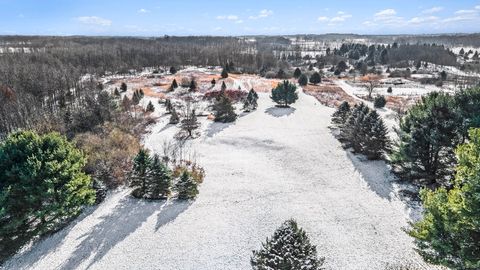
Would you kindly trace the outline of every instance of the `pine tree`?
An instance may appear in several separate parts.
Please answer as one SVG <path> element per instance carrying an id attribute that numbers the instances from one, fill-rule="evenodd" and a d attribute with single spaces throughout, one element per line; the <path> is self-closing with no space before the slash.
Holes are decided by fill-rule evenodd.
<path id="1" fill-rule="evenodd" d="M 116 97 L 120 97 L 120 93 L 118 89 L 119 88 L 115 88 L 114 90 L 114 94 Z"/>
<path id="2" fill-rule="evenodd" d="M 192 131 L 196 129 L 200 126 L 200 124 L 197 120 L 197 118 L 195 114 L 195 110 L 193 110 L 190 112 L 189 113 L 188 109 L 185 117 L 181 122 L 181 126 L 182 130 L 188 131 L 187 132 L 190 138 L 192 135 Z"/>
<path id="3" fill-rule="evenodd" d="M 364 120 L 366 117 L 370 110 L 364 103 L 360 103 L 355 105 L 351 111 L 348 117 L 346 122 L 341 129 L 340 138 L 348 143 L 348 146 L 351 146 L 356 153 L 361 153 L 363 145 L 364 136 L 362 126 L 363 128 Z"/>
<path id="4" fill-rule="evenodd" d="M 140 101 L 144 96 L 144 92 L 141 88 L 139 91 Z"/>
<path id="5" fill-rule="evenodd" d="M 295 85 L 286 80 L 282 82 L 284 83 L 279 83 L 276 88 L 272 89 L 271 99 L 278 104 L 283 107 L 289 107 L 289 105 L 293 103 L 298 99 L 298 95 L 296 91 L 296 89 L 297 89 Z"/>
<path id="6" fill-rule="evenodd" d="M 189 91 L 192 92 L 196 91 L 197 87 L 196 83 L 194 79 L 192 79 L 189 87 Z"/>
<path id="7" fill-rule="evenodd" d="M 172 89 L 174 89 L 178 88 L 178 84 L 176 80 L 177 79 L 173 79 L 171 86 Z"/>
<path id="8" fill-rule="evenodd" d="M 276 76 L 278 79 L 286 79 L 286 74 L 284 70 L 283 69 L 279 69 Z"/>
<path id="9" fill-rule="evenodd" d="M 395 150 L 390 157 L 394 169 L 401 178 L 427 185 L 442 183 L 453 173 L 452 169 L 454 160 L 454 155 L 453 148 L 461 139 L 461 125 L 463 121 L 460 119 L 453 98 L 447 94 L 435 92 L 422 97 L 421 101 L 414 105 L 400 121 L 400 128 L 396 130 L 399 138 L 399 142 Z"/>
<path id="10" fill-rule="evenodd" d="M 175 125 L 179 123 L 180 121 L 179 115 L 178 114 L 175 109 L 176 108 L 172 108 L 171 111 L 171 115 L 169 120 L 169 124 L 173 124 Z"/>
<path id="11" fill-rule="evenodd" d="M 332 116 L 332 123 L 340 127 L 344 125 L 346 122 L 351 110 L 351 108 L 348 102 L 344 100 Z"/>
<path id="12" fill-rule="evenodd" d="M 377 108 L 381 108 L 385 107 L 386 103 L 386 100 L 384 96 L 377 96 L 376 98 L 375 96 L 374 103 L 374 107 Z"/>
<path id="13" fill-rule="evenodd" d="M 170 194 L 170 189 L 172 178 L 172 173 L 170 169 L 162 162 L 159 156 L 156 153 L 153 157 L 149 167 L 148 176 L 148 190 L 147 192 L 150 199 L 166 199 Z"/>
<path id="14" fill-rule="evenodd" d="M 294 74 L 294 77 L 298 79 L 302 74 L 301 70 L 297 67 L 295 70 L 293 76 Z"/>
<path id="15" fill-rule="evenodd" d="M 198 185 L 195 181 L 191 176 L 189 172 L 185 170 L 181 175 L 179 180 L 177 184 L 176 183 L 176 188 L 178 192 L 178 199 L 185 200 L 193 199 L 197 196 L 199 192 L 198 189 Z"/>
<path id="16" fill-rule="evenodd" d="M 301 228 L 299 228 L 295 220 L 292 219 L 285 222 L 276 230 L 271 238 L 267 238 L 265 243 L 262 244 L 262 248 L 253 252 L 251 260 L 252 269 L 257 270 L 275 269 L 296 270 L 320 270 L 325 258 L 318 258 L 317 253 L 316 246 L 312 245 L 305 231 Z"/>
<path id="17" fill-rule="evenodd" d="M 299 77 L 298 82 L 300 86 L 306 86 L 308 83 L 308 78 L 305 74 L 301 74 Z"/>
<path id="18" fill-rule="evenodd" d="M 84 168 L 87 161 L 85 155 L 63 136 L 57 133 L 49 133 L 41 135 L 31 131 L 22 131 L 9 134 L 0 144 L 0 261 L 10 255 L 33 237 L 58 229 L 68 220 L 78 215 L 85 206 L 93 204 L 95 200 L 95 192 L 92 188 L 92 179 L 84 173 Z"/>
<path id="19" fill-rule="evenodd" d="M 310 78 L 310 83 L 314 84 L 315 85 L 319 83 L 321 83 L 321 77 L 319 73 L 318 72 L 314 72 Z"/>
<path id="20" fill-rule="evenodd" d="M 228 72 L 226 68 L 224 68 L 221 73 L 221 77 L 224 79 L 228 78 Z"/>
<path id="21" fill-rule="evenodd" d="M 215 102 L 213 106 L 213 109 L 215 117 L 214 121 L 219 122 L 226 123 L 235 121 L 237 117 L 237 115 L 230 99 L 223 91 L 217 97 Z"/>
<path id="22" fill-rule="evenodd" d="M 173 107 L 171 100 L 168 97 L 165 101 L 165 106 L 167 113 L 171 113 L 174 108 Z"/>
<path id="23" fill-rule="evenodd" d="M 176 68 L 173 66 L 171 66 L 170 69 L 170 73 L 172 74 L 176 74 L 177 72 Z"/>
<path id="24" fill-rule="evenodd" d="M 222 92 L 226 91 L 227 87 L 224 81 L 223 81 L 221 86 L 221 90 Z"/>
<path id="25" fill-rule="evenodd" d="M 392 93 L 393 91 L 392 87 L 390 85 L 387 90 L 387 93 Z"/>
<path id="26" fill-rule="evenodd" d="M 132 102 L 125 94 L 122 100 L 122 104 L 121 104 L 124 110 L 125 111 L 129 111 L 132 104 Z"/>
<path id="27" fill-rule="evenodd" d="M 122 92 L 126 92 L 127 90 L 127 84 L 124 82 L 122 82 L 120 88 L 120 89 Z"/>
<path id="28" fill-rule="evenodd" d="M 388 130 L 385 125 L 383 121 L 376 111 L 372 109 L 368 114 L 365 119 L 362 128 L 363 129 L 362 134 L 364 134 L 362 146 L 362 152 L 368 159 L 373 160 L 380 159 L 384 153 L 390 149 L 390 142 L 388 136 Z"/>
<path id="29" fill-rule="evenodd" d="M 151 164 L 151 158 L 146 150 L 142 148 L 134 158 L 133 163 L 132 170 L 130 174 L 130 186 L 134 189 L 132 195 L 137 198 L 142 198 L 146 195 L 148 182 L 148 171 Z"/>
<path id="30" fill-rule="evenodd" d="M 148 103 L 146 108 L 146 112 L 154 112 L 155 110 L 155 108 L 151 101 L 148 102 L 150 103 Z"/>
<path id="31" fill-rule="evenodd" d="M 460 145 L 456 151 L 458 163 L 452 189 L 448 190 L 442 187 L 435 190 L 424 189 L 421 193 L 421 198 L 423 202 L 424 212 L 423 219 L 414 224 L 409 234 L 414 237 L 418 252 L 429 262 L 446 266 L 452 269 L 480 269 L 480 247 L 479 243 L 480 223 L 480 129 L 471 129 L 469 133 L 470 143 Z"/>
<path id="32" fill-rule="evenodd" d="M 212 79 L 211 84 L 213 88 L 216 84 L 216 80 L 214 79 Z"/>
<path id="33" fill-rule="evenodd" d="M 258 98 L 258 94 L 255 92 L 253 88 L 249 91 L 249 92 L 246 99 L 244 103 L 244 110 L 247 111 L 255 110 L 256 109 L 258 105 L 257 102 Z"/>

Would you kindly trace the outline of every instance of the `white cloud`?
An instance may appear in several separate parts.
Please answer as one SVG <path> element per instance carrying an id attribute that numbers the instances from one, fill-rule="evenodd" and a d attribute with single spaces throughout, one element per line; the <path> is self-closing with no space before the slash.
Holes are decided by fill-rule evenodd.
<path id="1" fill-rule="evenodd" d="M 407 23 L 416 25 L 428 23 L 433 23 L 438 21 L 439 19 L 438 17 L 434 16 L 429 16 L 427 17 L 415 17 L 409 20 Z"/>
<path id="2" fill-rule="evenodd" d="M 239 24 L 243 23 L 243 20 L 239 20 L 235 21 L 235 23 Z"/>
<path id="3" fill-rule="evenodd" d="M 237 15 L 220 15 L 216 17 L 216 19 L 221 20 L 237 20 L 239 19 Z"/>
<path id="4" fill-rule="evenodd" d="M 437 7 L 433 7 L 429 9 L 424 10 L 423 9 L 422 14 L 432 14 L 437 13 L 443 10 L 445 8 L 438 6 Z"/>
<path id="5" fill-rule="evenodd" d="M 478 6 L 475 6 L 475 9 L 480 10 L 480 5 L 476 5 Z"/>
<path id="6" fill-rule="evenodd" d="M 337 16 L 330 18 L 325 16 L 321 16 L 316 19 L 320 22 L 327 22 L 329 26 L 332 26 L 343 22 L 347 19 L 352 17 L 353 16 L 342 11 L 338 11 L 340 12 L 337 12 Z"/>
<path id="7" fill-rule="evenodd" d="M 395 16 L 397 14 L 395 10 L 393 9 L 386 9 L 381 11 L 380 11 L 375 14 L 375 17 L 386 17 Z"/>
<path id="8" fill-rule="evenodd" d="M 479 12 L 479 10 L 475 9 L 471 9 L 469 10 L 459 10 L 454 13 L 456 15 L 455 16 L 444 19 L 443 22 L 447 23 L 456 22 L 467 21 L 476 20 L 480 19 Z"/>
<path id="9" fill-rule="evenodd" d="M 142 8 L 136 12 L 141 13 L 145 14 L 143 13 L 149 13 L 150 11 L 146 9 Z"/>
<path id="10" fill-rule="evenodd" d="M 392 25 L 399 26 L 405 24 L 405 21 L 403 17 L 396 16 L 397 12 L 393 9 L 386 9 L 378 12 L 374 14 L 374 18 L 373 20 L 380 23 L 384 25 Z"/>
<path id="11" fill-rule="evenodd" d="M 259 14 L 255 16 L 249 16 L 249 19 L 256 19 L 265 18 L 270 16 L 273 15 L 274 12 L 271 10 L 270 10 L 265 9 L 261 10 Z"/>
<path id="12" fill-rule="evenodd" d="M 459 10 L 454 13 L 457 15 L 467 15 L 474 14 L 478 12 L 477 10 Z"/>
<path id="13" fill-rule="evenodd" d="M 110 26 L 112 23 L 112 21 L 107 19 L 95 16 L 80 16 L 82 17 L 77 17 L 76 20 L 83 24 L 101 26 Z"/>

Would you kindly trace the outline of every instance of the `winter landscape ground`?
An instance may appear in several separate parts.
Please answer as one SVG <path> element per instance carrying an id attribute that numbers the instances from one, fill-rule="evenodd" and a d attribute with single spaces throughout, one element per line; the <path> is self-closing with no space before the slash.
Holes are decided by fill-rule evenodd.
<path id="1" fill-rule="evenodd" d="M 295 218 L 305 229 L 318 249 L 320 255 L 326 257 L 325 268 L 330 269 L 383 269 L 388 265 L 411 264 L 430 269 L 413 250 L 412 240 L 402 229 L 419 213 L 416 208 L 400 199 L 398 185 L 392 182 L 392 177 L 384 161 L 367 161 L 344 150 L 330 130 L 330 116 L 334 110 L 320 104 L 315 98 L 301 93 L 298 102 L 290 108 L 276 108 L 267 94 L 260 94 L 259 107 L 256 111 L 241 116 L 236 123 L 225 124 L 202 120 L 201 136 L 190 142 L 207 174 L 197 199 L 191 203 L 172 200 L 160 202 L 139 201 L 129 196 L 129 190 L 121 190 L 110 195 L 103 204 L 88 211 L 67 228 L 16 256 L 6 263 L 5 269 L 230 269 L 248 269 L 251 252 L 286 219 Z M 176 127 L 168 127 L 165 115 L 152 128 L 143 141 L 149 149 L 161 153 L 163 143 L 176 132 Z"/>

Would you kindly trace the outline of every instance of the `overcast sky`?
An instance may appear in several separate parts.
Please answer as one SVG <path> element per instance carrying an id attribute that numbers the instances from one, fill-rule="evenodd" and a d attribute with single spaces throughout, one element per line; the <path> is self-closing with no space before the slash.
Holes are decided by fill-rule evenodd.
<path id="1" fill-rule="evenodd" d="M 347 33 L 370 34 L 401 34 L 462 33 L 480 32 L 480 0 L 443 0 L 438 1 L 388 0 L 379 1 L 337 0 L 328 1 L 310 0 L 273 1 L 267 0 L 234 0 L 212 1 L 190 0 L 171 0 L 167 1 L 141 0 L 132 1 L 118 0 L 0 0 L 0 35 L 21 34 L 50 35 L 123 35 L 146 36 L 177 35 L 222 35 L 295 34 Z"/>

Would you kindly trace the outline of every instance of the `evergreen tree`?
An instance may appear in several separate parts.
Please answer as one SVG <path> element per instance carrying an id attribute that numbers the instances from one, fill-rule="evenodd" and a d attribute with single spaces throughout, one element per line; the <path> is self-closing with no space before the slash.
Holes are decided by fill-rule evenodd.
<path id="1" fill-rule="evenodd" d="M 362 145 L 362 154 L 366 155 L 368 159 L 373 160 L 380 159 L 384 153 L 390 149 L 390 142 L 388 136 L 388 130 L 385 125 L 383 121 L 376 111 L 374 110 L 369 112 L 364 121 L 362 134 L 364 134 Z"/>
<path id="2" fill-rule="evenodd" d="M 130 173 L 130 186 L 134 189 L 132 195 L 137 198 L 144 198 L 147 192 L 148 178 L 149 168 L 151 165 L 151 158 L 148 153 L 146 149 L 140 149 L 138 153 L 135 157 L 133 161 L 132 171 Z"/>
<path id="3" fill-rule="evenodd" d="M 311 244 L 307 234 L 302 228 L 299 228 L 295 220 L 292 219 L 285 222 L 276 230 L 271 238 L 267 238 L 261 249 L 253 252 L 253 256 L 251 258 L 252 269 L 257 270 L 275 269 L 296 270 L 320 270 L 325 258 L 318 258 L 316 247 Z"/>
<path id="4" fill-rule="evenodd" d="M 127 84 L 124 82 L 122 82 L 120 88 L 120 89 L 122 92 L 126 92 L 127 90 Z"/>
<path id="5" fill-rule="evenodd" d="M 162 162 L 159 156 L 156 153 L 153 157 L 149 167 L 148 178 L 148 194 L 150 199 L 167 199 L 170 194 L 170 189 L 172 178 L 172 173 L 170 169 Z"/>
<path id="6" fill-rule="evenodd" d="M 305 74 L 301 74 L 299 77 L 298 82 L 300 86 L 306 86 L 308 83 L 308 79 L 306 75 Z"/>
<path id="7" fill-rule="evenodd" d="M 227 87 L 224 81 L 223 81 L 221 86 L 221 90 L 222 92 L 226 91 Z"/>
<path id="8" fill-rule="evenodd" d="M 454 161 L 453 147 L 461 140 L 461 130 L 460 126 L 462 122 L 459 118 L 455 106 L 453 98 L 446 94 L 434 92 L 422 97 L 421 101 L 411 108 L 404 117 L 400 120 L 400 127 L 397 131 L 400 142 L 391 157 L 393 167 L 398 174 L 403 178 L 412 181 L 417 181 L 424 184 L 432 184 L 445 183 L 448 177 L 452 175 L 452 165 Z"/>
<path id="9" fill-rule="evenodd" d="M 297 89 L 295 85 L 286 80 L 282 82 L 284 83 L 279 83 L 276 88 L 272 89 L 271 99 L 278 104 L 283 107 L 289 107 L 289 105 L 293 103 L 298 99 L 298 95 L 296 91 L 296 89 Z"/>
<path id="10" fill-rule="evenodd" d="M 43 135 L 30 131 L 22 131 L 11 134 L 0 143 L 0 261 L 11 255 L 20 247 L 34 237 L 57 229 L 71 218 L 77 216 L 86 205 L 94 204 L 95 199 L 95 192 L 92 188 L 92 179 L 83 172 L 87 161 L 85 155 L 64 137 L 57 133 L 50 133 Z"/>
<path id="11" fill-rule="evenodd" d="M 387 90 L 387 93 L 392 93 L 393 91 L 392 87 L 390 85 Z"/>
<path id="12" fill-rule="evenodd" d="M 298 79 L 302 74 L 301 70 L 297 67 L 295 70 L 293 76 L 294 74 L 294 77 Z"/>
<path id="13" fill-rule="evenodd" d="M 343 61 L 340 61 L 337 65 L 337 70 L 341 71 L 339 72 L 344 72 L 348 67 L 346 63 L 344 62 L 346 61 L 341 60 Z"/>
<path id="14" fill-rule="evenodd" d="M 216 80 L 214 79 L 212 79 L 211 84 L 213 88 L 216 84 Z"/>
<path id="15" fill-rule="evenodd" d="M 114 90 L 114 94 L 116 97 L 120 97 L 120 93 L 118 89 L 119 88 L 115 88 Z"/>
<path id="16" fill-rule="evenodd" d="M 165 101 L 165 106 L 167 113 L 171 113 L 172 112 L 174 108 L 172 103 L 170 99 L 168 97 Z"/>
<path id="17" fill-rule="evenodd" d="M 186 170 L 181 174 L 179 181 L 176 185 L 176 188 L 178 192 L 178 199 L 185 200 L 193 199 L 197 196 L 199 192 L 198 189 L 198 185 L 196 181 L 191 177 L 190 173 Z"/>
<path id="18" fill-rule="evenodd" d="M 374 107 L 377 108 L 383 108 L 386 104 L 386 100 L 384 96 L 377 96 L 376 98 L 375 96 L 374 103 Z"/>
<path id="19" fill-rule="evenodd" d="M 351 108 L 348 102 L 344 100 L 332 116 L 332 123 L 334 123 L 336 125 L 341 127 L 342 125 L 346 123 L 347 120 L 351 110 Z"/>
<path id="20" fill-rule="evenodd" d="M 140 101 L 144 96 L 144 92 L 141 88 L 139 91 Z"/>
<path id="21" fill-rule="evenodd" d="M 194 79 L 192 79 L 189 87 L 189 91 L 192 92 L 196 91 L 197 87 L 196 83 Z"/>
<path id="22" fill-rule="evenodd" d="M 176 108 L 172 108 L 171 111 L 171 115 L 169 121 L 170 124 L 175 124 L 175 125 L 179 123 L 180 121 L 179 115 L 178 114 L 175 109 Z"/>
<path id="23" fill-rule="evenodd" d="M 146 108 L 146 112 L 154 112 L 155 110 L 155 108 L 151 101 L 148 102 L 150 103 L 148 103 Z"/>
<path id="24" fill-rule="evenodd" d="M 176 68 L 173 66 L 171 66 L 170 69 L 170 73 L 172 74 L 176 74 L 177 72 Z"/>
<path id="25" fill-rule="evenodd" d="M 440 74 L 442 80 L 445 81 L 447 78 L 447 73 L 444 71 L 443 70 Z"/>
<path id="26" fill-rule="evenodd" d="M 255 92 L 253 88 L 249 91 L 249 92 L 246 99 L 244 103 L 244 110 L 247 111 L 255 110 L 256 109 L 258 105 L 257 102 L 258 98 L 258 94 Z"/>
<path id="27" fill-rule="evenodd" d="M 224 68 L 221 73 L 221 77 L 224 79 L 228 78 L 228 72 L 226 68 Z"/>
<path id="28" fill-rule="evenodd" d="M 235 121 L 237 117 L 237 115 L 230 99 L 226 94 L 222 91 L 216 99 L 216 100 L 213 106 L 213 109 L 215 117 L 214 121 L 219 122 L 226 123 Z"/>
<path id="29" fill-rule="evenodd" d="M 132 104 L 132 102 L 125 94 L 122 100 L 122 104 L 121 104 L 123 109 L 125 110 L 123 111 L 129 111 Z"/>
<path id="30" fill-rule="evenodd" d="M 283 69 L 279 69 L 276 76 L 278 79 L 286 79 L 286 74 L 284 70 Z"/>
<path id="31" fill-rule="evenodd" d="M 188 131 L 187 132 L 190 138 L 192 135 L 192 131 L 196 129 L 200 126 L 200 124 L 197 120 L 196 113 L 195 115 L 195 110 L 193 110 L 190 112 L 189 113 L 188 109 L 185 117 L 181 122 L 181 126 L 182 130 Z"/>
<path id="32" fill-rule="evenodd" d="M 321 77 L 319 73 L 318 72 L 314 72 L 310 78 L 310 83 L 314 84 L 315 85 L 319 83 L 321 83 Z"/>
<path id="33" fill-rule="evenodd" d="M 380 57 L 380 63 L 383 65 L 387 64 L 389 60 L 388 53 L 389 52 L 385 49 L 381 52 Z"/>
<path id="34" fill-rule="evenodd" d="M 432 191 L 424 188 L 421 193 L 424 209 L 423 219 L 414 224 L 409 234 L 414 237 L 418 252 L 429 262 L 446 266 L 452 269 L 480 269 L 480 247 L 479 243 L 480 227 L 480 129 L 471 129 L 469 133 L 470 141 L 466 144 L 459 146 L 456 151 L 458 162 L 453 188 L 448 190 L 443 187 Z"/>
<path id="35" fill-rule="evenodd" d="M 175 89 L 178 88 L 178 84 L 176 80 L 177 79 L 173 79 L 171 86 L 171 89 Z"/>
<path id="36" fill-rule="evenodd" d="M 364 134 L 363 126 L 366 117 L 370 110 L 364 103 L 360 103 L 355 105 L 351 111 L 344 125 L 342 126 L 340 136 L 341 140 L 343 140 L 347 142 L 349 146 L 353 148 L 354 152 L 361 153 L 363 148 Z"/>

